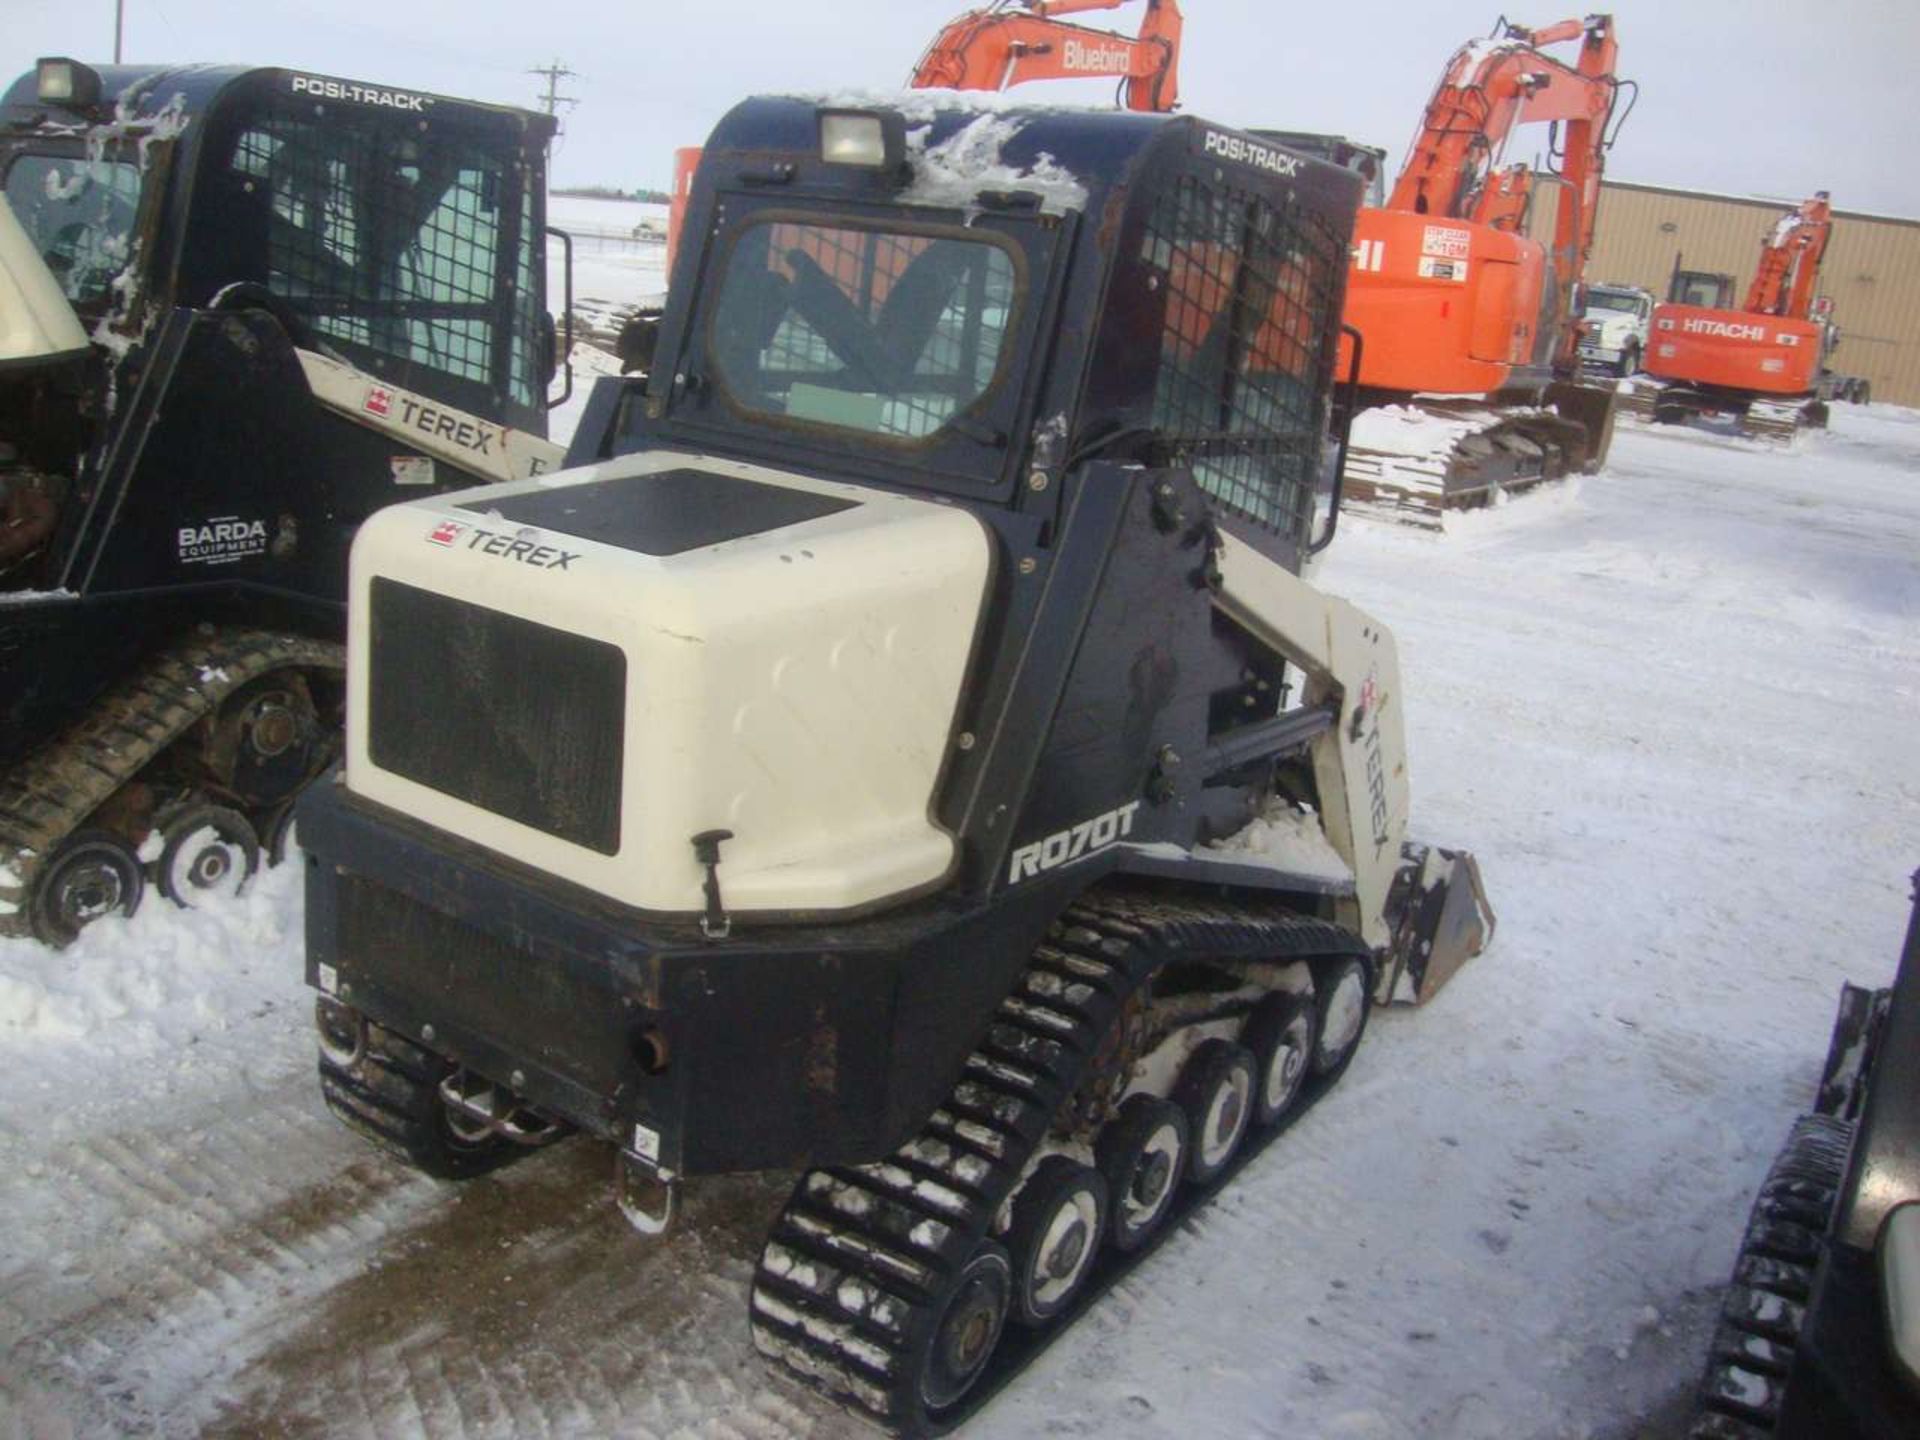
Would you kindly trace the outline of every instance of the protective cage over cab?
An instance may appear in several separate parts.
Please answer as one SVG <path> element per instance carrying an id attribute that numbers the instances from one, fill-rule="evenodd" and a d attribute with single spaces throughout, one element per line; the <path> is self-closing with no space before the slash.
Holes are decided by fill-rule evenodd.
<path id="1" fill-rule="evenodd" d="M 582 427 L 571 463 L 661 444 L 810 461 L 827 473 L 883 487 L 940 491 L 1055 524 L 1071 490 L 1030 480 L 1093 456 L 1140 461 L 1181 457 L 1258 545 L 1296 567 L 1312 521 L 1353 213 L 1362 182 L 1349 172 L 1198 119 L 1068 111 L 938 109 L 916 96 L 908 107 L 849 112 L 792 99 L 752 99 L 721 120 L 704 152 L 671 289 L 695 300 L 666 314 L 644 405 L 631 390 L 609 416 L 610 395 Z M 854 127 L 863 115 L 873 130 L 861 152 Z"/>
<path id="2" fill-rule="evenodd" d="M 554 122 L 530 112 L 277 68 L 104 66 L 54 59 L 15 81 L 0 104 L 0 174 L 9 205 L 89 327 L 106 317 L 124 338 L 137 335 L 145 317 L 169 306 L 203 308 L 234 287 L 226 303 L 272 304 L 304 347 L 331 346 L 363 371 L 512 425 L 542 429 L 553 343 L 527 236 L 544 228 L 545 153 Z"/>

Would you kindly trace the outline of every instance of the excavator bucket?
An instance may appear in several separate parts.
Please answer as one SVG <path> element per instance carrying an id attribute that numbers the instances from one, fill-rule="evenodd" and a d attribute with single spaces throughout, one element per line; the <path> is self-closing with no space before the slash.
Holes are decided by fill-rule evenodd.
<path id="1" fill-rule="evenodd" d="M 1548 387 L 1547 399 L 1563 421 L 1571 421 L 1585 428 L 1584 442 L 1576 462 L 1569 466 L 1585 474 L 1596 474 L 1604 467 L 1614 433 L 1619 397 L 1616 386 L 1612 383 L 1595 384 L 1567 381 Z"/>
<path id="2" fill-rule="evenodd" d="M 1402 848 L 1402 859 L 1388 899 L 1388 915 L 1394 918 L 1388 970 L 1377 993 L 1384 1002 L 1420 1005 L 1430 998 L 1464 963 L 1490 945 L 1497 923 L 1485 893 L 1477 862 L 1471 853 L 1407 842 Z"/>

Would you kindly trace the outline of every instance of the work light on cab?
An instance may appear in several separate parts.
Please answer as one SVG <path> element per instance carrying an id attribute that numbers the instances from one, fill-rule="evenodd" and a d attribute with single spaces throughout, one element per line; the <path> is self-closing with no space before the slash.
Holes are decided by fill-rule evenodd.
<path id="1" fill-rule="evenodd" d="M 64 57 L 44 57 L 36 60 L 37 96 L 41 103 L 82 110 L 97 106 L 101 95 L 101 81 L 98 73 L 83 63 Z"/>
<path id="2" fill-rule="evenodd" d="M 885 173 L 897 171 L 905 161 L 905 125 L 899 114 L 837 109 L 819 111 L 820 154 L 824 163 L 863 167 Z"/>

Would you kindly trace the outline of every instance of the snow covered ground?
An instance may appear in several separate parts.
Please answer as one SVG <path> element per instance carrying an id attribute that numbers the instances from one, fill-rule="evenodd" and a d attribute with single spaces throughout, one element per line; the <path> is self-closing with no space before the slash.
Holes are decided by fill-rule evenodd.
<path id="1" fill-rule="evenodd" d="M 1883 983 L 1892 972 L 1920 835 L 1920 412 L 1836 407 L 1833 430 L 1785 449 L 1724 437 L 1623 427 L 1608 475 L 1455 522 L 1441 535 L 1347 523 L 1320 577 L 1396 630 L 1407 677 L 1417 833 L 1478 851 L 1501 922 L 1497 942 L 1421 1012 L 1382 1012 L 1343 1085 L 982 1414 L 968 1435 L 1447 1437 L 1677 1436 L 1746 1203 L 1793 1113 L 1809 1101 L 1841 979 Z M 186 915 L 153 898 L 132 922 L 94 927 L 67 953 L 0 941 L 0 1435 L 840 1437 L 863 1429 L 762 1368 L 746 1339 L 745 1290 L 753 1256 L 790 1176 L 696 1183 L 678 1236 L 651 1244 L 629 1230 L 610 1203 L 608 1152 L 577 1141 L 463 1188 L 413 1177 L 327 1118 L 316 1095 L 296 869 L 286 866 L 222 909 Z"/>

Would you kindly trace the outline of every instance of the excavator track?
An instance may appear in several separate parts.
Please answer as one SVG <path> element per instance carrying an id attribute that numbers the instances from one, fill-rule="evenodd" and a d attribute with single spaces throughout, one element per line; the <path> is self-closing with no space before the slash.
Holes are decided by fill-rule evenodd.
<path id="1" fill-rule="evenodd" d="M 1437 529 L 1445 513 L 1496 503 L 1501 497 L 1594 468 L 1605 453 L 1605 439 L 1596 443 L 1587 424 L 1544 409 L 1515 413 L 1474 405 L 1433 404 L 1394 407 L 1363 417 L 1366 423 L 1356 426 L 1342 474 L 1343 502 L 1361 514 Z"/>
<path id="2" fill-rule="evenodd" d="M 902 1436 L 942 1434 L 965 1421 L 1146 1255 L 1339 1078 L 1351 1053 L 1309 1085 L 1294 1108 L 1268 1129 L 1249 1129 L 1235 1157 L 1206 1185 L 1186 1181 L 1144 1245 L 1124 1255 L 1104 1243 L 1076 1298 L 1040 1328 L 1006 1325 L 983 1369 L 959 1397 L 944 1406 L 928 1403 L 924 1367 L 957 1291 L 974 1281 L 977 1257 L 995 1250 L 995 1227 L 1056 1122 L 1086 1090 L 1130 999 L 1170 962 L 1201 960 L 1220 966 L 1367 955 L 1358 938 L 1334 925 L 1272 907 L 1168 898 L 1116 888 L 1096 891 L 1072 907 L 1055 925 L 998 1011 L 949 1096 L 915 1136 L 879 1163 L 810 1171 L 801 1179 L 772 1230 L 753 1280 L 750 1320 L 757 1349 L 802 1380 Z"/>
<path id="3" fill-rule="evenodd" d="M 33 934 L 32 899 L 44 869 L 63 844 L 154 759 L 244 685 L 265 674 L 289 668 L 345 674 L 344 648 L 338 643 L 291 634 L 239 627 L 205 627 L 157 655 L 95 702 L 83 719 L 0 778 L 0 936 Z"/>

